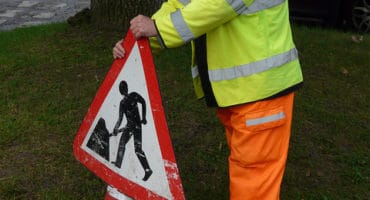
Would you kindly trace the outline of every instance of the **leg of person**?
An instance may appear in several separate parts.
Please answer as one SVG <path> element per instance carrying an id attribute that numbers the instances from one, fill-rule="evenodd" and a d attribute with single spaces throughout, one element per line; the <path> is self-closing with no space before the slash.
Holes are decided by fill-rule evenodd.
<path id="1" fill-rule="evenodd" d="M 217 112 L 219 117 L 225 128 L 227 141 L 230 149 L 229 162 L 230 196 L 230 200 L 250 200 L 254 199 L 265 200 L 275 200 L 279 199 L 280 188 L 286 164 L 289 144 L 294 94 L 292 93 L 287 95 L 269 100 L 262 101 L 226 108 L 219 108 Z"/>
<path id="2" fill-rule="evenodd" d="M 147 181 L 152 174 L 153 172 L 150 167 L 145 154 L 143 150 L 142 149 L 142 133 L 140 128 L 133 133 L 134 137 L 134 140 L 135 152 L 145 172 L 145 174 L 142 180 L 145 181 Z"/>
<path id="3" fill-rule="evenodd" d="M 131 135 L 128 129 L 126 129 L 122 134 L 120 140 L 117 152 L 116 160 L 113 162 L 112 162 L 116 167 L 121 168 L 121 166 L 124 154 L 125 154 L 125 147 L 131 136 Z"/>

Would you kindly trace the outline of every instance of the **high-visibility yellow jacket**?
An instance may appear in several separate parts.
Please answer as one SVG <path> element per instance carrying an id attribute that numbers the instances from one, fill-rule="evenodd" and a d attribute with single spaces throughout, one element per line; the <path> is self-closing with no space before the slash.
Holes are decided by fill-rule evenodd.
<path id="1" fill-rule="evenodd" d="M 256 101 L 270 97 L 303 81 L 302 74 L 298 58 L 298 54 L 293 42 L 289 19 L 288 4 L 287 0 L 168 0 L 153 16 L 160 37 L 151 38 L 152 49 L 177 47 L 195 39 L 202 35 L 206 34 L 206 43 L 209 80 L 218 106 L 223 107 Z M 200 98 L 204 96 L 196 64 L 193 61 L 192 72 L 196 95 Z"/>

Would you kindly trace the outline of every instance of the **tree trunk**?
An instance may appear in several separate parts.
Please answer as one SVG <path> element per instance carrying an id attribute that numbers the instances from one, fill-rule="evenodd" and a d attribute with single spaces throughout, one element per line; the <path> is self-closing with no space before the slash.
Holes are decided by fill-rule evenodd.
<path id="1" fill-rule="evenodd" d="M 122 30 L 126 31 L 129 26 L 129 21 L 134 17 L 139 14 L 150 16 L 158 9 L 164 0 L 91 0 L 91 12 L 92 22 L 100 28 Z"/>

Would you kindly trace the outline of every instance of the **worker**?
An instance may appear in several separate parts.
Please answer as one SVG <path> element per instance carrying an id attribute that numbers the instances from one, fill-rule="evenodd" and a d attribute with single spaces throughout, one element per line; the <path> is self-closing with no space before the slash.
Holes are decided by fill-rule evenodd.
<path id="1" fill-rule="evenodd" d="M 144 99 L 141 95 L 136 92 L 128 92 L 128 85 L 126 81 L 122 80 L 119 85 L 119 90 L 123 98 L 120 102 L 119 111 L 119 116 L 115 125 L 114 130 L 112 135 L 117 136 L 119 132 L 122 132 L 119 143 L 117 153 L 116 160 L 111 162 L 118 168 L 121 168 L 122 163 L 126 148 L 126 146 L 131 137 L 135 138 L 134 139 L 134 147 L 135 153 L 141 164 L 144 170 L 145 174 L 142 180 L 147 181 L 153 172 L 150 167 L 145 153 L 142 148 L 142 124 L 147 124 L 146 117 L 146 103 Z M 120 129 L 122 121 L 124 116 L 126 117 L 126 123 L 125 127 Z M 142 112 L 140 117 L 138 104 L 141 104 L 141 110 Z"/>
<path id="2" fill-rule="evenodd" d="M 200 98 L 204 98 L 208 107 L 217 107 L 217 114 L 226 131 L 226 138 L 230 153 L 228 160 L 229 167 L 230 195 L 230 200 L 247 200 L 251 199 L 266 200 L 272 200 L 279 199 L 280 188 L 286 164 L 291 128 L 294 93 L 303 83 L 303 79 L 297 51 L 293 41 L 289 19 L 288 0 L 167 0 L 151 18 L 141 15 L 134 17 L 130 22 L 130 29 L 136 38 L 150 37 L 152 52 L 158 52 L 163 49 L 179 47 L 191 41 L 193 52 L 193 60 L 191 69 L 196 96 Z M 113 50 L 113 58 L 122 58 L 126 52 L 118 41 Z"/>

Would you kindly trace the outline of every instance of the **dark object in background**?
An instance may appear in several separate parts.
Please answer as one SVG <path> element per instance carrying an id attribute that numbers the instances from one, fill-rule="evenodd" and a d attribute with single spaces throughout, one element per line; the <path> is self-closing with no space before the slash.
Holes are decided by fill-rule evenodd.
<path id="1" fill-rule="evenodd" d="M 313 24 L 318 24 L 326 26 L 331 27 L 345 28 L 350 27 L 354 28 L 361 33 L 370 32 L 370 0 L 289 0 L 290 14 L 292 21 L 308 23 Z"/>
<path id="2" fill-rule="evenodd" d="M 91 20 L 91 10 L 87 8 L 84 9 L 77 13 L 73 16 L 69 17 L 67 20 L 68 24 L 70 24 L 72 26 L 79 26 L 85 24 L 90 24 Z"/>

